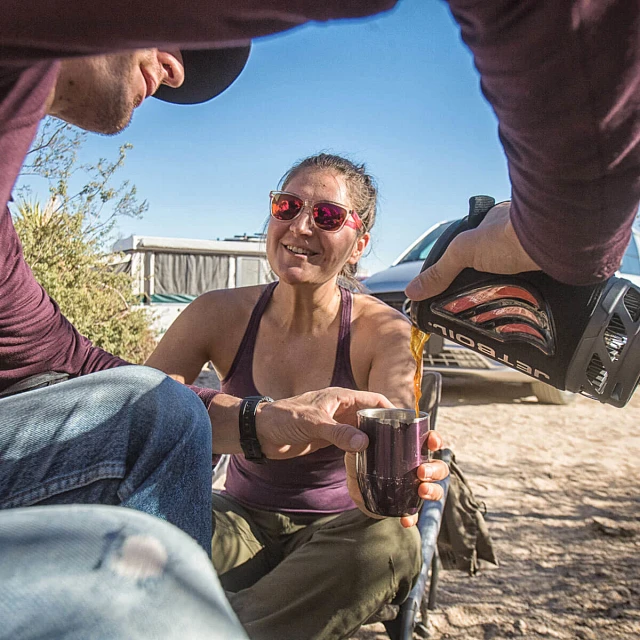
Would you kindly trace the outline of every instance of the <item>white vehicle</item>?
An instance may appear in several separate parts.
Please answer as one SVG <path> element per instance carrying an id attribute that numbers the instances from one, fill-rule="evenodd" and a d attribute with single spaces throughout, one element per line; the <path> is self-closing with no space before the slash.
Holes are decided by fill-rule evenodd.
<path id="1" fill-rule="evenodd" d="M 481 354 L 436 335 L 432 335 L 426 345 L 424 355 L 424 368 L 438 371 L 444 375 L 477 377 L 505 382 L 530 384 L 533 392 L 540 402 L 548 404 L 567 404 L 574 400 L 575 394 L 557 389 L 539 381 L 531 381 L 530 377 L 486 357 Z M 452 222 L 443 220 L 429 229 L 413 243 L 394 261 L 390 267 L 367 278 L 363 282 L 369 293 L 395 308 L 408 315 L 409 302 L 404 293 L 405 287 L 419 272 L 428 254 L 438 238 Z M 640 232 L 634 228 L 631 241 L 624 256 L 620 270 L 617 275 L 640 287 Z"/>

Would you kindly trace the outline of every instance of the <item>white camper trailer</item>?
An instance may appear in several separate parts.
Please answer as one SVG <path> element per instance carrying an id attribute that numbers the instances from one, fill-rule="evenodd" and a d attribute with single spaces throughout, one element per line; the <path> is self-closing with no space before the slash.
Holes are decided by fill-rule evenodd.
<path id="1" fill-rule="evenodd" d="M 115 243 L 113 251 L 124 255 L 124 259 L 118 262 L 118 269 L 130 273 L 134 281 L 134 292 L 141 297 L 143 306 L 153 313 L 154 325 L 160 338 L 184 307 L 199 295 L 210 290 L 252 285 L 269 282 L 275 279 L 266 260 L 264 236 L 239 236 L 223 240 L 205 240 L 140 236 L 131 236 Z"/>

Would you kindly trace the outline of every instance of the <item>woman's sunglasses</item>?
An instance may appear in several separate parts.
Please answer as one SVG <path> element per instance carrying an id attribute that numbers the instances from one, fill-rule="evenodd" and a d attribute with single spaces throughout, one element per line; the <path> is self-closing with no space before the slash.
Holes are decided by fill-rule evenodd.
<path id="1" fill-rule="evenodd" d="M 288 222 L 296 218 L 307 205 L 311 208 L 313 221 L 316 227 L 326 232 L 336 232 L 347 226 L 359 230 L 364 225 L 355 210 L 349 210 L 341 205 L 328 201 L 320 201 L 314 202 L 303 199 L 293 194 L 282 191 L 270 191 L 271 206 L 270 211 L 272 217 L 279 221 Z"/>

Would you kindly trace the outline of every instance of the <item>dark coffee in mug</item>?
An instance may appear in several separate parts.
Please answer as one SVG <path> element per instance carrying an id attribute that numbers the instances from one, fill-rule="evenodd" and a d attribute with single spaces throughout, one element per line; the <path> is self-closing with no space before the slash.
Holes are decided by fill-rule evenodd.
<path id="1" fill-rule="evenodd" d="M 365 450 L 356 454 L 356 467 L 357 481 L 367 509 L 377 515 L 398 517 L 417 513 L 423 500 L 418 496 L 419 481 L 416 474 L 417 467 L 430 459 L 426 446 L 429 428 L 428 413 L 421 412 L 417 418 L 414 410 L 404 409 L 366 409 L 358 412 L 358 426 L 369 437 L 369 445 Z"/>

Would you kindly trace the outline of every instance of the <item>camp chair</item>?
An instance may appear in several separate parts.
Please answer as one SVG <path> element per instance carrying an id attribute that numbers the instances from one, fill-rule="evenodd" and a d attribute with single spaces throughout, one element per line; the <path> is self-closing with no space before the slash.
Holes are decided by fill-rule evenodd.
<path id="1" fill-rule="evenodd" d="M 439 483 L 444 491 L 443 498 L 438 501 L 426 501 L 421 508 L 417 525 L 422 543 L 422 567 L 416 583 L 406 601 L 401 606 L 386 604 L 369 622 L 383 622 L 390 640 L 411 640 L 415 637 L 428 638 L 427 619 L 428 611 L 435 608 L 437 586 L 440 564 L 437 548 L 437 540 L 449 484 L 449 477 Z M 430 414 L 429 428 L 434 430 L 441 395 L 442 377 L 438 372 L 424 371 L 422 383 L 422 396 L 420 402 L 420 410 Z M 451 451 L 445 448 L 436 455 L 448 464 L 451 458 Z"/>

